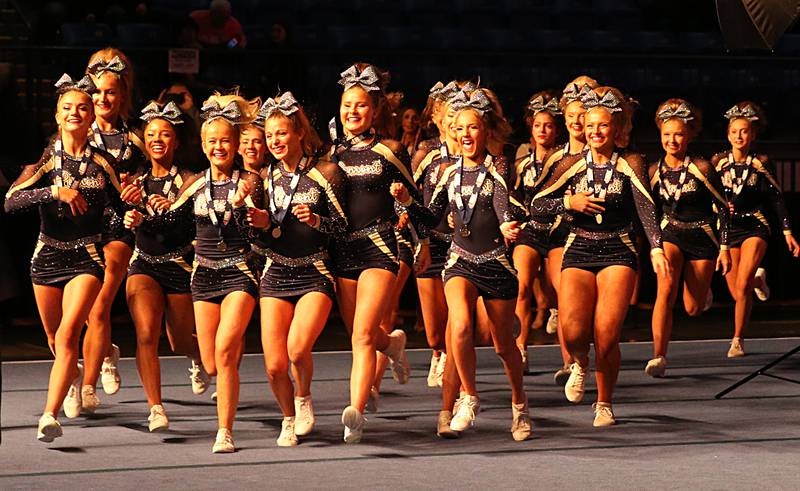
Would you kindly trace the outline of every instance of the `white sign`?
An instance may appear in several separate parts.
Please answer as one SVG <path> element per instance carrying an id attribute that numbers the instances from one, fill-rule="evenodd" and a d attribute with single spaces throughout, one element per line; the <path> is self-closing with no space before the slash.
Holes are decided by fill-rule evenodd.
<path id="1" fill-rule="evenodd" d="M 168 69 L 169 73 L 196 74 L 199 72 L 199 51 L 196 49 L 169 49 L 169 65 Z"/>

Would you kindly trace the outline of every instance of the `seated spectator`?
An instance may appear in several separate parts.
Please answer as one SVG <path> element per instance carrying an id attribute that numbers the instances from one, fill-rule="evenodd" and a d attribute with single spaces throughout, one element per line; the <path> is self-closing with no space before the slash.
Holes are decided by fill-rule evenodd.
<path id="1" fill-rule="evenodd" d="M 242 48 L 246 47 L 247 40 L 240 23 L 232 16 L 230 3 L 226 0 L 212 0 L 209 9 L 193 11 L 190 16 L 198 26 L 198 39 L 203 46 L 210 47 L 219 47 Z"/>

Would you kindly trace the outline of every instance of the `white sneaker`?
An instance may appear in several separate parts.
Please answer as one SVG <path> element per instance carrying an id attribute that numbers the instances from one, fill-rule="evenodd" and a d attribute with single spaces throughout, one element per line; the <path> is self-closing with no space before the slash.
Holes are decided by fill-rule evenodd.
<path id="1" fill-rule="evenodd" d="M 472 396 L 467 394 L 463 398 L 450 424 L 450 428 L 454 431 L 463 432 L 469 428 L 474 427 L 476 416 L 480 409 L 479 400 L 477 396 Z"/>
<path id="2" fill-rule="evenodd" d="M 295 430 L 295 417 L 284 417 L 282 421 L 282 427 L 281 432 L 276 442 L 278 446 L 283 447 L 298 446 L 298 439 Z"/>
<path id="3" fill-rule="evenodd" d="M 571 369 L 570 365 L 566 365 L 557 371 L 554 375 L 554 382 L 556 385 L 565 386 L 571 374 Z"/>
<path id="4" fill-rule="evenodd" d="M 315 419 L 311 395 L 303 397 L 294 397 L 295 414 L 296 413 L 294 424 L 294 434 L 298 436 L 305 436 L 311 433 L 315 425 Z"/>
<path id="5" fill-rule="evenodd" d="M 117 366 L 120 356 L 120 351 L 118 346 L 112 343 L 111 348 L 111 356 L 103 359 L 101 370 L 101 382 L 105 393 L 111 395 L 117 393 L 120 387 L 120 378 Z"/>
<path id="6" fill-rule="evenodd" d="M 645 369 L 645 373 L 650 376 L 655 378 L 659 378 L 664 376 L 666 368 L 667 362 L 666 358 L 662 356 L 658 356 L 648 361 Z"/>
<path id="7" fill-rule="evenodd" d="M 55 417 L 52 412 L 46 412 L 40 417 L 37 432 L 37 439 L 42 442 L 47 443 L 54 441 L 54 439 L 62 436 L 63 432 L 62 427 Z"/>
<path id="8" fill-rule="evenodd" d="M 528 355 L 527 347 L 518 346 L 521 356 L 522 360 L 522 364 L 523 374 L 530 374 L 529 360 Z"/>
<path id="9" fill-rule="evenodd" d="M 447 410 L 443 410 L 439 412 L 437 424 L 437 436 L 441 438 L 450 439 L 457 438 L 460 436 L 459 432 L 455 431 L 451 429 L 450 424 L 453 418 L 453 413 Z"/>
<path id="10" fill-rule="evenodd" d="M 439 358 L 439 362 L 436 369 L 436 381 L 437 387 L 443 387 L 443 379 L 446 366 L 447 354 L 442 352 Z"/>
<path id="11" fill-rule="evenodd" d="M 467 393 L 460 390 L 459 395 L 459 396 L 454 403 L 453 410 L 453 415 L 457 414 L 462 403 L 467 395 Z"/>
<path id="12" fill-rule="evenodd" d="M 150 414 L 148 418 L 149 424 L 149 431 L 154 432 L 160 430 L 169 429 L 169 422 L 164 409 L 162 405 L 157 404 L 150 407 Z"/>
<path id="13" fill-rule="evenodd" d="M 575 403 L 577 403 L 581 401 L 584 395 L 586 378 L 586 371 L 576 362 L 570 366 L 570 375 L 565 386 L 565 394 L 568 401 Z"/>
<path id="14" fill-rule="evenodd" d="M 353 407 L 351 406 L 347 406 L 342 413 L 342 422 L 345 427 L 344 430 L 344 443 L 359 443 L 362 438 L 363 430 L 366 420 L 363 414 Z"/>
<path id="15" fill-rule="evenodd" d="M 515 441 L 524 441 L 530 437 L 532 430 L 532 425 L 529 413 L 527 402 L 520 404 L 512 404 L 512 420 L 511 433 Z"/>
<path id="16" fill-rule="evenodd" d="M 707 293 L 706 296 L 704 306 L 702 312 L 706 312 L 712 308 L 714 299 L 713 292 L 711 288 L 709 288 Z"/>
<path id="17" fill-rule="evenodd" d="M 78 366 L 79 372 L 77 376 L 73 381 L 63 402 L 63 409 L 66 417 L 71 418 L 79 417 L 82 406 L 81 391 L 84 373 L 83 367 L 79 362 Z"/>
<path id="18" fill-rule="evenodd" d="M 436 377 L 441 355 L 437 357 L 434 351 L 431 357 L 429 372 L 427 378 L 427 386 L 433 388 L 437 387 L 437 377 Z"/>
<path id="19" fill-rule="evenodd" d="M 82 409 L 89 413 L 94 413 L 99 405 L 100 405 L 100 401 L 96 394 L 96 390 L 94 386 L 90 385 L 84 385 L 81 390 L 81 401 Z"/>
<path id="20" fill-rule="evenodd" d="M 378 412 L 380 395 L 379 391 L 376 387 L 372 386 L 365 406 L 365 411 L 373 414 Z"/>
<path id="21" fill-rule="evenodd" d="M 603 403 L 599 402 L 592 405 L 595 413 L 595 417 L 593 423 L 593 427 L 604 427 L 613 425 L 616 423 L 612 409 L 611 403 Z"/>
<path id="22" fill-rule="evenodd" d="M 192 390 L 195 395 L 200 395 L 206 392 L 211 382 L 211 378 L 205 370 L 201 363 L 199 365 L 195 360 L 191 360 L 192 365 L 189 371 Z"/>
<path id="23" fill-rule="evenodd" d="M 770 295 L 770 289 L 767 283 L 767 274 L 765 269 L 759 266 L 755 274 L 755 279 L 760 279 L 762 284 L 758 287 L 754 288 L 755 296 L 761 301 L 765 301 L 769 299 Z"/>
<path id="24" fill-rule="evenodd" d="M 550 308 L 550 316 L 546 325 L 546 332 L 549 334 L 553 334 L 557 333 L 558 321 L 558 309 L 554 308 Z"/>
<path id="25" fill-rule="evenodd" d="M 233 438 L 230 430 L 225 428 L 220 428 L 217 433 L 215 442 L 212 448 L 212 453 L 231 453 L 235 452 L 235 448 Z"/>
<path id="26" fill-rule="evenodd" d="M 390 359 L 393 378 L 400 384 L 406 384 L 410 376 L 410 366 L 407 358 L 405 349 L 406 343 L 406 335 L 404 331 L 400 329 L 395 329 L 389 336 L 389 345 L 384 352 Z"/>
<path id="27" fill-rule="evenodd" d="M 214 391 L 211 396 L 211 400 L 215 402 L 217 401 L 217 391 Z"/>
<path id="28" fill-rule="evenodd" d="M 727 354 L 727 358 L 735 358 L 744 356 L 745 354 L 742 341 L 740 337 L 734 337 L 731 342 L 729 350 Z"/>

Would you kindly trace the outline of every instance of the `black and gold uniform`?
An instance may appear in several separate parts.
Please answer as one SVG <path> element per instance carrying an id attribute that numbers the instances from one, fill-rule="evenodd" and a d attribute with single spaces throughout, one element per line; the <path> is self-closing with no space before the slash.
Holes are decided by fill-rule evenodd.
<path id="1" fill-rule="evenodd" d="M 638 266 L 637 252 L 631 239 L 637 215 L 652 250 L 662 250 L 662 240 L 656 210 L 649 186 L 645 164 L 641 156 L 631 153 L 620 155 L 616 152 L 606 164 L 591 163 L 591 152 L 587 149 L 579 154 L 566 157 L 559 162 L 534 199 L 533 206 L 536 213 L 561 213 L 567 210 L 565 192 L 570 189 L 573 194 L 593 190 L 595 197 L 605 197 L 602 206 L 606 209 L 602 214 L 593 216 L 571 211 L 570 232 L 565 245 L 562 269 L 575 268 L 596 272 L 613 265 L 627 266 L 635 270 Z"/>
<path id="2" fill-rule="evenodd" d="M 661 217 L 662 240 L 673 244 L 681 250 L 687 260 L 716 260 L 720 250 L 728 248 L 729 209 L 719 176 L 710 163 L 704 159 L 687 157 L 682 165 L 676 168 L 668 167 L 662 160 L 650 166 L 650 179 L 651 187 L 660 207 Z"/>
<path id="3" fill-rule="evenodd" d="M 712 158 L 712 163 L 720 177 L 728 200 L 733 206 L 733 212 L 730 223 L 729 240 L 731 247 L 739 247 L 749 237 L 759 237 L 767 241 L 772 232 L 765 212 L 767 207 L 771 208 L 785 235 L 791 234 L 791 227 L 780 186 L 775 177 L 766 155 L 749 155 L 744 162 L 734 162 L 731 154 L 719 153 Z"/>
<path id="4" fill-rule="evenodd" d="M 487 156 L 483 163 L 473 167 L 464 167 L 460 160 L 444 169 L 427 207 L 414 200 L 408 206 L 409 212 L 423 219 L 428 226 L 435 227 L 452 209 L 455 229 L 447 261 L 442 274 L 444 283 L 455 277 L 464 277 L 476 286 L 480 295 L 487 299 L 512 299 L 517 297 L 518 285 L 515 270 L 509 260 L 509 254 L 499 224 L 521 218 L 522 209 L 511 204 L 507 186 L 496 164 L 504 168 L 503 157 Z"/>
<path id="5" fill-rule="evenodd" d="M 210 169 L 205 172 L 196 174 L 187 180 L 169 211 L 162 215 L 163 219 L 188 220 L 195 222 L 195 253 L 191 283 L 192 299 L 196 301 L 221 302 L 226 295 L 238 291 L 243 291 L 258 299 L 258 273 L 249 241 L 255 233 L 247 221 L 247 207 L 263 208 L 263 186 L 259 176 L 235 167 L 231 179 L 212 181 Z M 243 206 L 234 209 L 232 202 L 240 179 L 246 179 L 251 187 L 251 193 Z M 185 215 L 172 219 L 172 214 Z"/>
<path id="6" fill-rule="evenodd" d="M 411 162 L 414 169 L 414 181 L 421 192 L 424 206 L 429 206 L 439 181 L 446 169 L 455 162 L 455 158 L 449 155 L 446 143 L 441 141 L 437 138 L 423 142 L 420 146 L 421 151 L 426 151 L 423 158 L 418 162 Z M 449 250 L 452 239 L 453 231 L 448 222 L 449 204 L 440 221 L 434 226 L 427 229 L 430 242 L 431 265 L 424 271 L 416 276 L 420 278 L 441 278 L 449 254 Z"/>
<path id="7" fill-rule="evenodd" d="M 383 269 L 396 274 L 399 269 L 398 242 L 395 226 L 397 218 L 392 197 L 389 191 L 392 182 L 402 182 L 416 194 L 409 168 L 409 157 L 405 149 L 397 142 L 383 139 L 379 136 L 374 136 L 371 142 L 362 146 L 337 145 L 333 150 L 333 159 L 344 171 L 348 179 L 346 200 L 349 214 L 347 231 L 337 236 L 332 248 L 334 276 L 356 280 L 362 271 L 373 268 Z M 423 230 L 414 222 L 416 218 L 410 217 L 412 224 L 422 238 L 426 237 Z"/>
<path id="8" fill-rule="evenodd" d="M 5 208 L 6 212 L 14 212 L 38 205 L 40 217 L 40 234 L 31 262 L 31 279 L 34 284 L 61 287 L 78 275 L 89 274 L 103 281 L 105 264 L 102 251 L 103 215 L 107 203 L 111 203 L 120 215 L 124 211 L 119 196 L 121 188 L 114 171 L 114 158 L 107 153 L 87 145 L 84 153 L 78 157 L 64 153 L 60 138 L 56 137 L 48 146 L 37 163 L 25 167 L 6 195 Z M 57 199 L 58 187 L 78 190 L 88 205 L 87 212 L 74 216 L 69 206 Z"/>
<path id="9" fill-rule="evenodd" d="M 142 186 L 143 190 L 142 203 L 138 209 L 144 216 L 142 223 L 135 231 L 135 248 L 129 264 L 128 276 L 143 274 L 151 277 L 160 285 L 165 294 L 178 294 L 191 293 L 190 283 L 194 253 L 192 242 L 194 234 L 193 219 L 186 213 L 170 213 L 163 216 L 152 210 L 146 203 L 152 196 L 162 196 L 173 202 L 177 199 L 179 191 L 185 182 L 192 178 L 193 172 L 186 170 L 179 170 L 178 166 L 173 165 L 167 175 L 157 177 L 152 174 L 152 168 L 137 170 L 137 176 L 143 176 Z"/>
<path id="10" fill-rule="evenodd" d="M 272 224 L 269 231 L 263 231 L 263 242 L 267 244 L 265 265 L 261 279 L 260 296 L 281 298 L 295 302 L 304 295 L 311 292 L 322 292 L 334 300 L 335 284 L 331 271 L 328 250 L 331 235 L 343 233 L 347 227 L 347 217 L 344 200 L 346 195 L 347 177 L 337 165 L 330 162 L 309 160 L 304 157 L 295 173 L 287 172 L 281 162 L 271 165 L 268 171 L 273 175 L 265 181 L 266 200 L 269 205 Z M 313 226 L 299 221 L 291 211 L 293 207 L 304 203 L 320 218 Z"/>

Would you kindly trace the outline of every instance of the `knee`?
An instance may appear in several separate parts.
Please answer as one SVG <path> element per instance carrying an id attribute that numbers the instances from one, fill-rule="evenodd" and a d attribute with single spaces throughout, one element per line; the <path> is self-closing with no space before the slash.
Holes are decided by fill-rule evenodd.
<path id="1" fill-rule="evenodd" d="M 374 348 L 377 341 L 377 331 L 379 327 L 372 329 L 354 329 L 351 338 L 351 340 L 353 347 L 358 347 L 363 348 L 370 347 Z"/>
<path id="2" fill-rule="evenodd" d="M 742 301 L 746 300 L 748 296 L 752 294 L 753 288 L 753 282 L 749 279 L 742 279 L 736 281 L 733 290 L 733 296 L 736 301 Z"/>
<path id="3" fill-rule="evenodd" d="M 456 345 L 472 342 L 472 327 L 470 323 L 466 321 L 455 321 L 451 323 L 451 330 L 450 334 L 452 342 Z"/>
<path id="4" fill-rule="evenodd" d="M 309 358 L 310 352 L 306 350 L 301 347 L 295 346 L 288 346 L 288 357 L 292 364 L 297 365 L 302 365 Z"/>
<path id="5" fill-rule="evenodd" d="M 429 330 L 431 331 L 426 332 L 426 336 L 428 344 L 431 349 L 437 350 L 441 350 L 445 349 L 443 337 L 439 332 L 435 332 L 434 330 Z"/>
<path id="6" fill-rule="evenodd" d="M 517 301 L 529 301 L 534 296 L 534 292 L 533 285 L 532 281 L 525 280 L 519 282 Z"/>
<path id="7" fill-rule="evenodd" d="M 281 378 L 288 375 L 288 361 L 284 358 L 277 360 L 269 360 L 267 363 L 267 373 L 268 377 L 271 382 L 277 378 Z"/>
<path id="8" fill-rule="evenodd" d="M 609 340 L 607 341 L 601 341 L 595 343 L 595 348 L 596 358 L 599 364 L 606 360 L 611 360 L 618 356 L 620 352 L 619 347 L 619 340 Z"/>
<path id="9" fill-rule="evenodd" d="M 137 344 L 140 348 L 143 347 L 148 348 L 157 347 L 160 339 L 160 333 L 156 330 L 152 329 L 148 329 L 137 332 Z"/>
<path id="10" fill-rule="evenodd" d="M 53 341 L 53 345 L 56 353 L 60 355 L 64 354 L 68 354 L 73 352 L 77 354 L 80 335 L 80 329 L 69 330 L 59 329 L 57 332 Z"/>
<path id="11" fill-rule="evenodd" d="M 510 343 L 505 345 L 499 345 L 495 344 L 495 351 L 498 356 L 503 360 L 507 360 L 515 354 L 515 353 L 519 354 L 519 349 L 517 348 L 515 343 Z"/>
<path id="12" fill-rule="evenodd" d="M 690 301 L 685 302 L 685 310 L 687 314 L 691 317 L 698 317 L 703 311 L 703 306 L 693 300 L 688 300 Z"/>
<path id="13" fill-rule="evenodd" d="M 225 343 L 218 347 L 217 347 L 215 355 L 215 362 L 218 367 L 232 368 L 237 366 L 239 362 L 239 347 L 234 343 Z"/>

